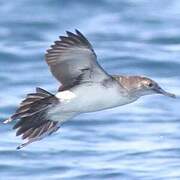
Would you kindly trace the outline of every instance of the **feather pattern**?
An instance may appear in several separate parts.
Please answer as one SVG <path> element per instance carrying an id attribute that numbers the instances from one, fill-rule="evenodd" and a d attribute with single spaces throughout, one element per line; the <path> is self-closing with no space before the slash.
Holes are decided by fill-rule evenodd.
<path id="1" fill-rule="evenodd" d="M 52 94 L 40 88 L 36 88 L 36 93 L 32 93 L 27 95 L 26 99 L 22 101 L 19 108 L 16 110 L 15 114 L 11 116 L 11 121 L 17 119 L 19 119 L 15 125 L 14 125 L 13 129 L 17 129 L 16 136 L 22 135 L 22 139 L 27 139 L 27 142 L 17 147 L 19 149 L 32 142 L 39 140 L 48 135 L 54 132 L 59 128 L 59 124 L 57 121 L 53 121 L 47 118 L 47 110 L 52 107 L 59 103 L 59 100 Z"/>
<path id="2" fill-rule="evenodd" d="M 54 45 L 52 45 L 50 49 L 47 50 L 46 58 L 46 62 L 47 62 L 53 75 L 60 81 L 65 88 L 66 90 L 68 87 L 72 87 L 75 85 L 80 82 L 87 81 L 98 81 L 98 82 L 110 76 L 102 69 L 102 67 L 98 64 L 97 60 L 96 55 L 90 43 L 85 37 L 82 33 L 77 30 L 76 29 L 76 33 L 74 33 L 67 31 L 67 37 L 65 36 L 60 36 L 58 41 L 55 41 Z M 83 70 L 86 69 L 86 71 Z"/>

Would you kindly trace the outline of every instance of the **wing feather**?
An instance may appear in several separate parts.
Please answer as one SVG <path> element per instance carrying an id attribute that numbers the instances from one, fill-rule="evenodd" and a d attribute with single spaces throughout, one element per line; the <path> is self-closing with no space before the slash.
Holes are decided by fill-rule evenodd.
<path id="1" fill-rule="evenodd" d="M 81 80 L 86 81 L 100 81 L 110 76 L 102 69 L 102 67 L 98 64 L 97 60 L 96 55 L 90 43 L 82 33 L 77 30 L 76 29 L 76 33 L 74 33 L 67 31 L 67 36 L 60 36 L 58 41 L 55 41 L 54 45 L 52 45 L 50 49 L 47 50 L 46 59 L 46 61 L 49 66 L 52 73 L 56 78 L 58 80 L 62 83 L 63 86 L 67 87 L 71 87 L 78 82 L 80 82 L 78 77 L 81 77 Z M 88 70 L 90 71 L 84 71 L 84 69 Z M 87 73 L 89 75 L 83 75 Z"/>

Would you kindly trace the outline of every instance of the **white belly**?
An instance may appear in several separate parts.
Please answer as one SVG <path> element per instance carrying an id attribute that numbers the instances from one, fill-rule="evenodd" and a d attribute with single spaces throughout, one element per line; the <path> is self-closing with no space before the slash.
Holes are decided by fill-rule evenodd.
<path id="1" fill-rule="evenodd" d="M 135 99 L 130 98 L 121 92 L 121 90 L 117 84 L 116 86 L 116 84 L 111 87 L 105 87 L 99 84 L 88 84 L 79 86 L 75 88 L 70 91 L 66 91 L 58 92 L 55 96 L 59 98 L 60 102 L 54 110 L 58 112 L 64 112 L 68 113 L 70 112 L 79 113 L 97 111 L 123 105 L 131 102 L 135 100 Z"/>

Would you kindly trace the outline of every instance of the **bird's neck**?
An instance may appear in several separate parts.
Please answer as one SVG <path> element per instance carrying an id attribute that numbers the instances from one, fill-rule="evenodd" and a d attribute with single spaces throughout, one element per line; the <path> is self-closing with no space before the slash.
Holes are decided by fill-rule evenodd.
<path id="1" fill-rule="evenodd" d="M 112 77 L 116 79 L 115 80 L 119 82 L 122 87 L 127 90 L 128 93 L 133 97 L 133 96 L 138 98 L 142 96 L 143 94 L 140 93 L 139 88 L 140 81 L 142 77 L 140 76 L 125 76 L 119 75 L 115 75 Z"/>

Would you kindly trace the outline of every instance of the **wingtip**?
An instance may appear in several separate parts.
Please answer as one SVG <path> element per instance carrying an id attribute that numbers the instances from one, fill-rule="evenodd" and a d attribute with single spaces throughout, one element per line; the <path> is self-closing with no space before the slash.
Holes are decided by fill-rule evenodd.
<path id="1" fill-rule="evenodd" d="M 83 34 L 77 29 L 75 29 L 76 34 Z"/>
<path id="2" fill-rule="evenodd" d="M 12 121 L 12 118 L 10 117 L 3 122 L 5 124 L 6 124 Z"/>
<path id="3" fill-rule="evenodd" d="M 67 30 L 65 31 L 67 35 L 70 34 L 74 34 L 75 31 L 76 32 L 77 29 L 75 28 L 73 33 L 72 31 Z"/>
<path id="4" fill-rule="evenodd" d="M 69 35 L 74 34 L 72 32 L 68 31 L 66 31 L 67 36 L 71 36 Z M 59 38 L 60 38 L 60 37 L 59 36 Z"/>
<path id="5" fill-rule="evenodd" d="M 76 33 L 79 32 L 79 31 L 76 27 L 75 30 Z"/>
<path id="6" fill-rule="evenodd" d="M 16 146 L 16 150 L 20 150 L 22 148 L 21 145 L 17 147 Z"/>
<path id="7" fill-rule="evenodd" d="M 28 142 L 26 143 L 21 144 L 15 148 L 17 149 L 15 150 L 20 150 L 21 149 L 28 144 Z"/>
<path id="8" fill-rule="evenodd" d="M 78 31 L 79 30 L 75 29 L 75 33 L 70 31 L 66 31 L 66 33 L 68 37 L 73 37 L 71 36 L 76 37 L 78 36 Z M 76 30 L 77 30 L 77 31 L 76 32 Z"/>

